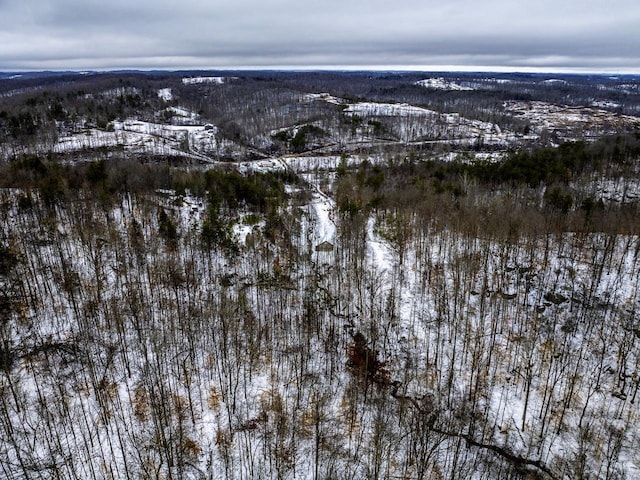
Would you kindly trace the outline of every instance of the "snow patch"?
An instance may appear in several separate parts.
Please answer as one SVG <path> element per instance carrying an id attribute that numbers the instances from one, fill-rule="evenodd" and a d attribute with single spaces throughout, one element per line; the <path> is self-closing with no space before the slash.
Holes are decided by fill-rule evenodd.
<path id="1" fill-rule="evenodd" d="M 441 77 L 431 78 L 420 80 L 415 84 L 423 87 L 437 90 L 450 91 L 470 91 L 474 90 L 473 88 L 466 86 L 461 85 L 457 83 L 449 81 Z"/>
<path id="2" fill-rule="evenodd" d="M 173 99 L 172 90 L 171 88 L 162 88 L 164 89 L 159 89 L 157 92 L 158 97 L 165 101 L 170 101 Z"/>
<path id="3" fill-rule="evenodd" d="M 303 95 L 303 100 L 308 102 L 319 101 L 325 101 L 329 103 L 332 103 L 337 105 L 346 103 L 345 100 L 338 97 L 333 96 L 328 93 L 311 93 Z"/>
<path id="4" fill-rule="evenodd" d="M 310 205 L 310 210 L 315 222 L 315 243 L 318 244 L 324 242 L 334 242 L 336 235 L 336 225 L 333 218 L 335 207 L 335 203 L 332 199 L 317 188 L 313 195 Z"/>
<path id="5" fill-rule="evenodd" d="M 182 78 L 182 83 L 186 85 L 203 84 L 216 84 L 220 85 L 226 83 L 230 80 L 238 79 L 235 77 L 210 76 L 200 76 L 198 77 L 186 77 Z"/>
<path id="6" fill-rule="evenodd" d="M 410 116 L 435 116 L 439 115 L 437 112 L 420 107 L 413 106 L 405 103 L 398 104 L 388 103 L 362 102 L 350 105 L 343 111 L 348 114 L 368 116 L 397 116 L 401 117 Z"/>

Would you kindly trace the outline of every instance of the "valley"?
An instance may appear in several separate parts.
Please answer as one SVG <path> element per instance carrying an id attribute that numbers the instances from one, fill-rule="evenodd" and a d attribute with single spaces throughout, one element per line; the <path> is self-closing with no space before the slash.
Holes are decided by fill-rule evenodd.
<path id="1" fill-rule="evenodd" d="M 640 382 L 640 79 L 619 77 L 462 74 L 288 72 L 164 72 L 0 79 L 0 476 L 9 479 L 254 479 L 422 479 L 455 478 L 624 479 L 640 476 L 638 389 Z"/>

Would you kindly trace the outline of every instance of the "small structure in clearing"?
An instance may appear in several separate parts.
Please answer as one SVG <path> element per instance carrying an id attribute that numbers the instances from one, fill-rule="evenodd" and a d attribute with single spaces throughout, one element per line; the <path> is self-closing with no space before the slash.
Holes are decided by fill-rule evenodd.
<path id="1" fill-rule="evenodd" d="M 319 244 L 315 247 L 315 251 L 318 252 L 332 252 L 334 248 L 333 244 L 327 241 L 323 241 L 323 242 Z"/>

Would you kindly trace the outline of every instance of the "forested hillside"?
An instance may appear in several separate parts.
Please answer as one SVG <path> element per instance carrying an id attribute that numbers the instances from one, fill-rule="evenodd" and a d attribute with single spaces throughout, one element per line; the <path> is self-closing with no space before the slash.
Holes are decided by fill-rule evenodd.
<path id="1" fill-rule="evenodd" d="M 0 477 L 10 479 L 256 479 L 439 479 L 631 479 L 640 475 L 639 430 L 640 290 L 640 133 L 634 116 L 638 83 L 578 77 L 550 83 L 544 78 L 439 77 L 347 74 L 266 74 L 254 77 L 201 77 L 192 75 L 71 78 L 49 84 L 25 78 L 15 89 L 2 79 L 0 198 Z M 529 101 L 528 113 L 516 114 L 512 102 Z M 619 107 L 593 107 L 594 101 L 619 101 Z M 588 102 L 562 101 L 580 92 Z M 609 88 L 613 96 L 592 97 Z"/>

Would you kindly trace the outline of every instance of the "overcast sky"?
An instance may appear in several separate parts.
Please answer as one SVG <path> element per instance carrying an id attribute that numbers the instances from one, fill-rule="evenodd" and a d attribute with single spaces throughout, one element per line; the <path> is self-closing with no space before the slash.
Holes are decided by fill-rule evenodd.
<path id="1" fill-rule="evenodd" d="M 297 68 L 356 68 L 531 71 L 597 71 L 640 74 L 640 0 L 337 0 L 100 0 L 0 0 L 0 71 L 56 69 L 93 70 L 133 68 L 142 69 Z"/>

